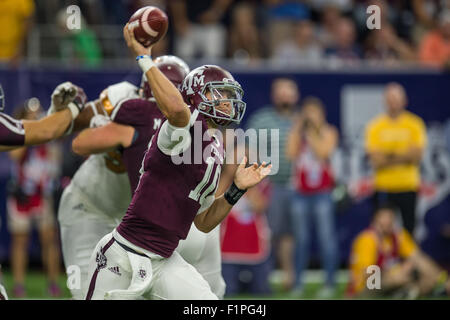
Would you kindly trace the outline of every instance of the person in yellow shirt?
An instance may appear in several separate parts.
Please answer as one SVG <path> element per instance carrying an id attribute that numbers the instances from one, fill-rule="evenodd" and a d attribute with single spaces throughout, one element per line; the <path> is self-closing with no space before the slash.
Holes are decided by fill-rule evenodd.
<path id="1" fill-rule="evenodd" d="M 361 296 L 376 295 L 402 294 L 409 298 L 429 294 L 439 284 L 443 285 L 449 276 L 434 262 L 418 248 L 411 236 L 404 228 L 400 228 L 395 225 L 395 207 L 386 204 L 381 206 L 375 211 L 371 225 L 366 229 L 359 233 L 353 242 L 350 257 L 350 281 L 347 293 L 349 297 L 357 295 Z M 377 265 L 380 269 L 380 287 L 371 290 L 367 284 L 369 278 L 373 273 L 369 267 Z"/>
<path id="2" fill-rule="evenodd" d="M 9 63 L 13 65 L 18 63 L 24 52 L 27 35 L 32 25 L 32 20 L 35 8 L 34 0 L 0 0 L 0 63 Z"/>
<path id="3" fill-rule="evenodd" d="M 365 143 L 366 151 L 374 170 L 374 179 L 375 193 L 374 198 L 376 206 L 384 202 L 389 202 L 399 208 L 403 225 L 409 233 L 413 234 L 415 226 L 416 199 L 420 184 L 420 164 L 426 143 L 426 127 L 422 119 L 405 109 L 407 105 L 407 97 L 404 89 L 399 83 L 389 83 L 385 89 L 386 112 L 378 116 L 369 122 L 366 128 Z"/>

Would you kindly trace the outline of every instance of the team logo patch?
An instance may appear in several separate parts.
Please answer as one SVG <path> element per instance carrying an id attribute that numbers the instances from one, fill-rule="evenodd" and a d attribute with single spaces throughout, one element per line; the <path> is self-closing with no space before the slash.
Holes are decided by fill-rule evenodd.
<path id="1" fill-rule="evenodd" d="M 146 271 L 144 269 L 140 269 L 138 275 L 139 273 L 139 275 L 141 279 L 145 279 L 146 275 Z"/>
<path id="2" fill-rule="evenodd" d="M 118 266 L 116 266 L 108 268 L 108 270 L 119 276 L 121 276 L 121 274 L 120 270 Z"/>
<path id="3" fill-rule="evenodd" d="M 106 267 L 107 263 L 107 259 L 105 255 L 101 252 L 102 250 L 102 249 L 98 252 L 97 253 L 96 258 L 97 266 L 97 270 L 99 270 Z"/>

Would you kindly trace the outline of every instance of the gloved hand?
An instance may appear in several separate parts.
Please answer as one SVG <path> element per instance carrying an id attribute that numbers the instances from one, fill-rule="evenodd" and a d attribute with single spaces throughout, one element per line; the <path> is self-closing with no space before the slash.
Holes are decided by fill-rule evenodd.
<path id="1" fill-rule="evenodd" d="M 68 107 L 71 108 L 72 114 L 74 119 L 82 110 L 87 100 L 86 94 L 82 88 L 75 85 L 70 82 L 64 82 L 56 87 L 52 94 L 51 99 L 51 105 L 48 111 L 48 115 L 61 110 Z M 75 106 L 77 110 L 72 110 Z M 72 107 L 68 106 L 73 103 Z"/>

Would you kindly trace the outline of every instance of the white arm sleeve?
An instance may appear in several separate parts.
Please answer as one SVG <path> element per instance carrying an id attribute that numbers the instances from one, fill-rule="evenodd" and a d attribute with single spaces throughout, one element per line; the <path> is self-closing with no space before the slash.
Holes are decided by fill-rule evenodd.
<path id="1" fill-rule="evenodd" d="M 166 119 L 162 125 L 158 135 L 157 144 L 159 149 L 165 154 L 171 156 L 178 155 L 188 149 L 191 143 L 190 124 L 185 127 L 176 127 L 172 125 Z"/>
<path id="2" fill-rule="evenodd" d="M 190 127 L 194 125 L 199 113 L 198 110 L 194 110 L 194 111 L 190 116 L 189 124 L 182 128 L 173 126 L 166 120 L 162 125 L 159 132 L 157 140 L 157 145 L 160 150 L 165 154 L 171 156 L 178 155 L 187 150 L 191 144 L 192 139 L 190 133 Z"/>

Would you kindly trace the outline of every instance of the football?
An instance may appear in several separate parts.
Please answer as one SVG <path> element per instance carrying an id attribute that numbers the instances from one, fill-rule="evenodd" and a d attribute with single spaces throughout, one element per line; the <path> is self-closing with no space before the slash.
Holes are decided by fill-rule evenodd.
<path id="1" fill-rule="evenodd" d="M 141 8 L 134 13 L 131 17 L 129 21 L 128 28 L 134 31 L 134 33 L 136 40 L 146 47 L 150 46 L 158 41 L 166 34 L 168 27 L 168 18 L 165 12 L 156 7 L 152 6 L 147 6 Z"/>

